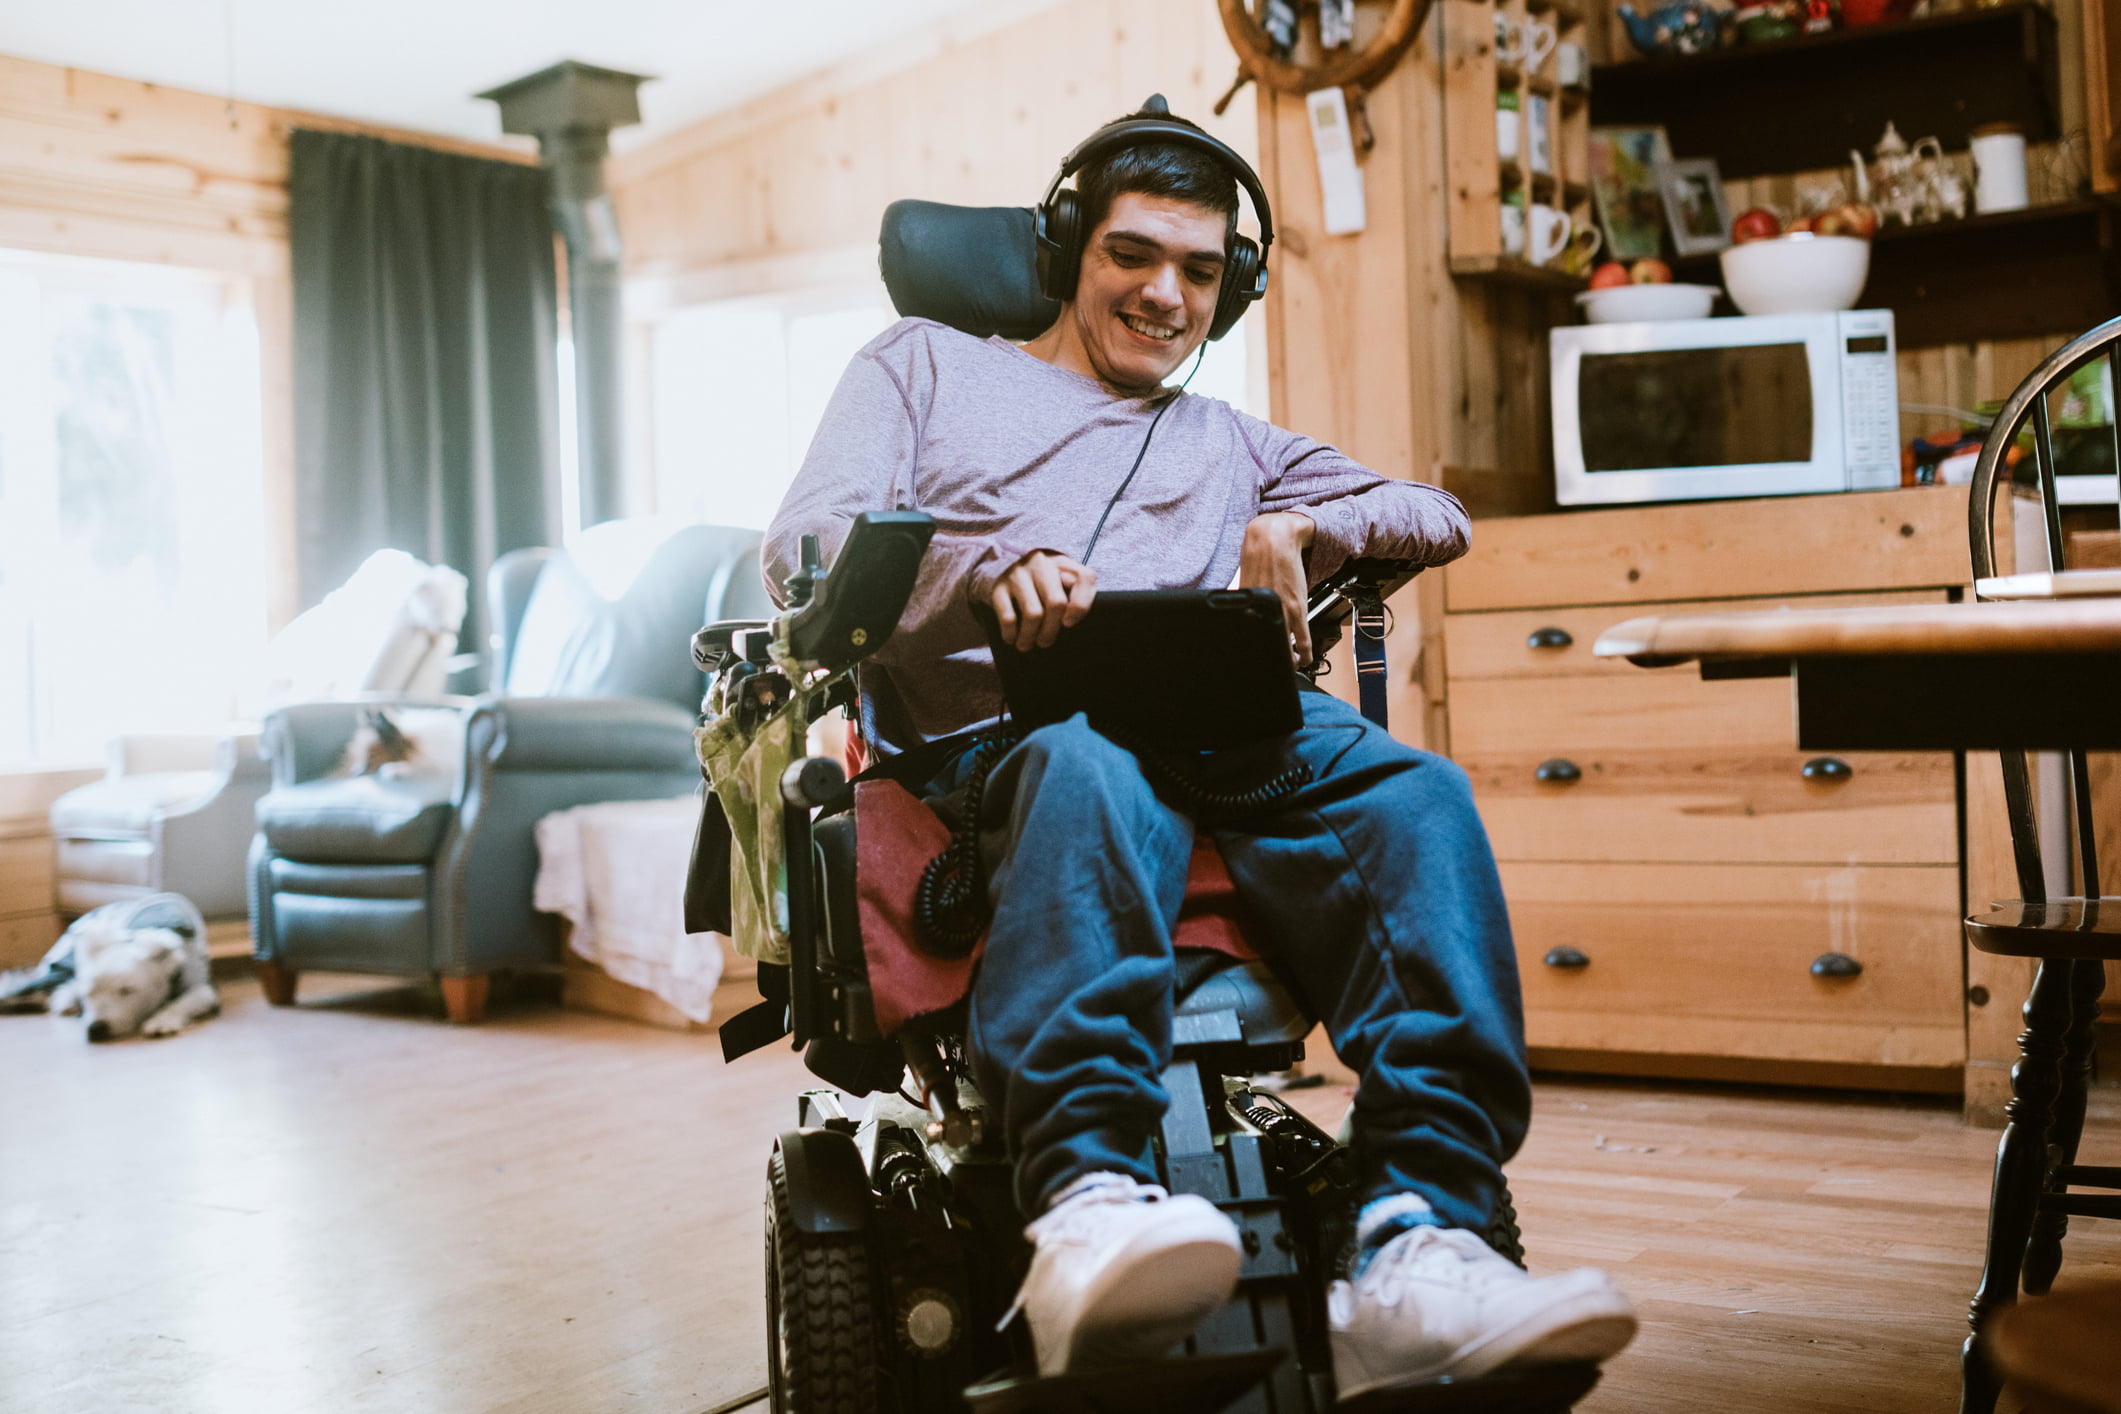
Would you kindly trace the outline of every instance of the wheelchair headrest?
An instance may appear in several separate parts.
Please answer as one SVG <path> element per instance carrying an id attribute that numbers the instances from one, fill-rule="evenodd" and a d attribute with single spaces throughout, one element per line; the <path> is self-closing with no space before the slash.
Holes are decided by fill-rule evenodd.
<path id="1" fill-rule="evenodd" d="M 1059 304 L 1040 293 L 1032 212 L 1027 208 L 954 206 L 918 200 L 900 200 L 887 207 L 882 224 L 879 259 L 883 281 L 899 315 L 932 319 L 982 339 L 997 334 L 1022 342 L 1043 333 L 1058 318 Z"/>

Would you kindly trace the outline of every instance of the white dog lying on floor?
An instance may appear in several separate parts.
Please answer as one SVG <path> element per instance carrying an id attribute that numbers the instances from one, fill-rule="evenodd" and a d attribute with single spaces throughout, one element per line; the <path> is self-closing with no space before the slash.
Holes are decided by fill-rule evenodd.
<path id="1" fill-rule="evenodd" d="M 37 969 L 9 975 L 1 989 L 12 1001 L 33 1003 L 39 993 L 49 993 L 52 1012 L 82 1018 L 86 1038 L 95 1043 L 139 1033 L 154 1037 L 173 1035 L 193 1022 L 218 1014 L 219 997 L 212 985 L 204 926 L 188 901 L 169 893 L 129 903 L 105 906 L 77 919 L 47 954 Z"/>

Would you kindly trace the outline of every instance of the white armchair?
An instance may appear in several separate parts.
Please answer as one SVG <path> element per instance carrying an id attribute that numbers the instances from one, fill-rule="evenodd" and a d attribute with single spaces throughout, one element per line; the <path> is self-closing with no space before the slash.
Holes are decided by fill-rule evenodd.
<path id="1" fill-rule="evenodd" d="M 243 915 L 247 906 L 244 867 L 256 802 L 270 786 L 270 767 L 258 754 L 256 733 L 121 736 L 110 744 L 106 777 L 67 793 L 52 806 L 51 823 L 55 838 L 57 906 L 62 913 L 75 916 L 102 905 L 165 891 L 183 894 L 209 919 Z"/>
<path id="2" fill-rule="evenodd" d="M 56 903 L 62 913 L 75 916 L 100 905 L 163 891 L 183 894 L 210 920 L 244 916 L 247 911 L 247 855 L 255 824 L 255 806 L 271 786 L 271 765 L 259 756 L 256 730 L 240 728 L 221 733 L 128 735 L 110 743 L 106 776 L 58 799 L 49 814 L 56 847 Z M 400 551 L 380 551 L 363 564 L 346 584 L 286 626 L 267 649 L 267 687 L 260 706 L 364 695 L 438 695 L 443 685 L 466 606 L 466 580 L 452 569 L 427 565 Z"/>

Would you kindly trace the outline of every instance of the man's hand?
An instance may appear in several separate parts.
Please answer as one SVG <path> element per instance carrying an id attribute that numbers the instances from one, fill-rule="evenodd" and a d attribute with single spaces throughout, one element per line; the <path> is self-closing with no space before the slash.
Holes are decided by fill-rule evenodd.
<path id="1" fill-rule="evenodd" d="M 1000 577 L 991 592 L 990 603 L 998 619 L 1002 637 L 1020 651 L 1053 645 L 1062 629 L 1079 623 L 1090 609 L 1097 585 L 1097 572 L 1067 556 L 1040 549 L 1026 555 Z"/>
<path id="2" fill-rule="evenodd" d="M 1297 667 L 1308 666 L 1313 654 L 1307 616 L 1308 579 L 1302 554 L 1312 543 L 1316 524 L 1301 512 L 1269 512 L 1250 520 L 1243 538 L 1237 587 L 1263 587 L 1275 590 L 1281 599 L 1290 636 L 1292 657 Z"/>

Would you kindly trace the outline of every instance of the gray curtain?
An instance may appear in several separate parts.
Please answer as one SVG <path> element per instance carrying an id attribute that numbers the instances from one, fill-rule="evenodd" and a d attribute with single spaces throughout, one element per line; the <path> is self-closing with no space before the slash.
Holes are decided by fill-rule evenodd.
<path id="1" fill-rule="evenodd" d="M 458 155 L 356 135 L 297 129 L 293 134 L 289 177 L 296 396 L 298 579 L 303 607 L 316 603 L 378 548 L 396 548 L 460 570 L 472 581 L 472 603 L 460 641 L 468 648 L 488 642 L 483 581 L 493 559 L 513 548 L 556 542 L 559 520 L 556 343 L 557 274 L 544 174 L 538 167 Z"/>

